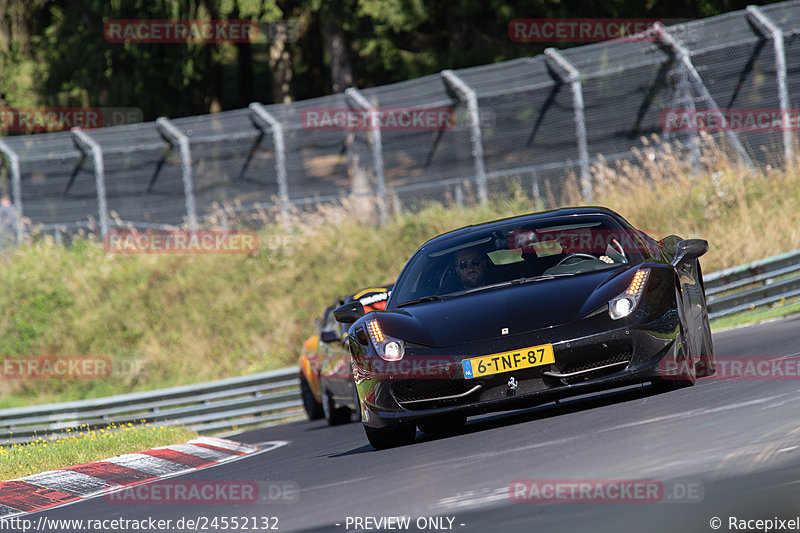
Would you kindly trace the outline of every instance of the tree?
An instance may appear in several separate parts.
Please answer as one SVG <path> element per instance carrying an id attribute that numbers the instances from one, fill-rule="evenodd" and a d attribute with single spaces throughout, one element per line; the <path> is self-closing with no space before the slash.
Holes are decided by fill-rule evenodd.
<path id="1" fill-rule="evenodd" d="M 18 107 L 45 106 L 100 106 L 139 107 L 148 121 L 158 116 L 182 116 L 243 107 L 252 100 L 284 102 L 342 91 L 349 86 L 368 87 L 419 77 L 449 68 L 461 68 L 539 54 L 552 43 L 515 43 L 508 38 L 508 22 L 515 18 L 568 17 L 699 18 L 746 7 L 748 0 L 655 1 L 644 3 L 634 0 L 522 0 L 516 2 L 501 0 L 263 0 L 0 0 L 0 105 Z M 258 42 L 157 44 L 107 42 L 103 32 L 103 21 L 122 19 L 210 19 L 244 18 L 258 21 L 265 34 Z"/>

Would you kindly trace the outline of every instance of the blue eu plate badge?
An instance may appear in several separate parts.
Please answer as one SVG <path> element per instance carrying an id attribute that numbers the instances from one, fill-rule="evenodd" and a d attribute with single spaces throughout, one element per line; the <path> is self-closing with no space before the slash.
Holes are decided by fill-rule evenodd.
<path id="1" fill-rule="evenodd" d="M 470 360 L 466 360 L 462 361 L 462 366 L 465 379 L 469 379 L 474 377 L 471 362 Z"/>

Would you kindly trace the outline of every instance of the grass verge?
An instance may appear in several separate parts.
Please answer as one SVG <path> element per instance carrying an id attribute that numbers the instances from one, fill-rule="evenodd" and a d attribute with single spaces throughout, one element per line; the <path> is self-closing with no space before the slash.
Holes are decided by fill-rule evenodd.
<path id="1" fill-rule="evenodd" d="M 728 316 L 713 320 L 710 323 L 712 330 L 718 331 L 721 330 L 757 322 L 790 316 L 794 314 L 800 313 L 800 296 L 788 299 L 782 300 L 772 305 L 755 308 Z"/>
<path id="2" fill-rule="evenodd" d="M 106 459 L 120 454 L 137 452 L 151 448 L 186 442 L 197 437 L 196 433 L 182 427 L 139 425 L 130 424 L 120 427 L 113 425 L 97 430 L 91 430 L 78 428 L 70 431 L 70 436 L 59 438 L 53 440 L 41 438 L 34 443 L 0 447 L 0 479 L 5 480 L 23 477 L 37 473 L 73 465 Z"/>

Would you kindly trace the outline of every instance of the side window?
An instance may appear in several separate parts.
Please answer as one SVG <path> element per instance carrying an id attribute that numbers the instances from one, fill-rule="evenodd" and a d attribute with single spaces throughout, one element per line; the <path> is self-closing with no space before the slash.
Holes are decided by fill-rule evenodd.
<path id="1" fill-rule="evenodd" d="M 334 315 L 332 311 L 333 308 L 329 308 L 326 312 L 321 331 L 333 331 L 340 335 L 341 335 L 341 324 L 336 321 Z"/>

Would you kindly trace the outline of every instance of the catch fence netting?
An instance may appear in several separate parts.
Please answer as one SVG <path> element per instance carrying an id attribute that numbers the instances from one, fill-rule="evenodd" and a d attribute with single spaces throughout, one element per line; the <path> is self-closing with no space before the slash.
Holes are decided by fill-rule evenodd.
<path id="1" fill-rule="evenodd" d="M 655 30 L 634 39 L 601 42 L 495 64 L 443 72 L 408 81 L 286 104 L 260 105 L 215 114 L 88 130 L 0 137 L 3 166 L 0 187 L 13 198 L 19 221 L 17 238 L 46 233 L 61 235 L 90 232 L 99 236 L 114 229 L 220 228 L 233 224 L 253 228 L 291 216 L 300 218 L 323 205 L 351 201 L 362 217 L 383 223 L 392 212 L 418 209 L 432 202 L 467 206 L 520 188 L 546 209 L 579 199 L 588 202 L 603 183 L 601 165 L 636 164 L 643 148 L 671 145 L 673 150 L 696 158 L 701 133 L 676 121 L 690 112 L 723 111 L 727 117 L 750 110 L 795 113 L 800 89 L 800 0 L 669 26 L 662 37 Z M 797 123 L 791 128 L 760 127 L 737 130 L 734 125 L 707 132 L 733 157 L 753 167 L 782 166 L 796 156 Z M 433 125 L 346 127 L 318 120 L 324 115 L 361 116 L 370 110 L 382 114 L 415 112 L 446 119 Z"/>

